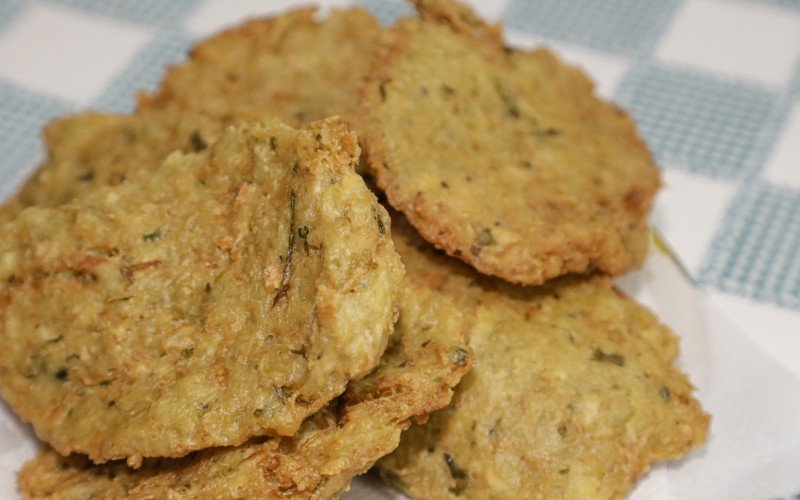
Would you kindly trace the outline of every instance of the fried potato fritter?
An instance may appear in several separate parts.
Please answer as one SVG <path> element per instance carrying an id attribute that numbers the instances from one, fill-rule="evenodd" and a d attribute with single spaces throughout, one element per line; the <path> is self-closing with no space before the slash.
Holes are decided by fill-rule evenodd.
<path id="1" fill-rule="evenodd" d="M 343 122 L 332 118 L 297 131 L 276 121 L 230 128 L 216 144 L 198 153 L 172 153 L 159 169 L 142 169 L 117 186 L 101 188 L 59 208 L 30 207 L 3 228 L 0 238 L 0 385 L 3 397 L 23 420 L 31 422 L 37 435 L 63 454 L 83 452 L 96 462 L 124 458 L 134 467 L 147 456 L 177 457 L 202 448 L 240 445 L 254 435 L 294 435 L 303 420 L 343 392 L 349 380 L 361 378 L 378 364 L 394 325 L 403 270 L 389 236 L 389 217 L 353 169 L 360 155 L 356 139 Z"/>
<path id="2" fill-rule="evenodd" d="M 203 41 L 194 48 L 188 61 L 170 68 L 158 93 L 140 96 L 140 110 L 133 115 L 87 113 L 54 121 L 45 128 L 44 139 L 48 158 L 17 195 L 0 207 L 0 223 L 11 221 L 26 206 L 57 206 L 98 186 L 117 184 L 141 165 L 157 166 L 172 150 L 195 151 L 215 142 L 226 126 L 242 121 L 278 118 L 295 126 L 348 110 L 358 103 L 359 89 L 381 31 L 377 21 L 363 9 L 334 10 L 326 20 L 317 20 L 316 8 L 305 8 L 270 18 L 252 20 Z"/>
<path id="3" fill-rule="evenodd" d="M 227 124 L 198 114 L 152 111 L 143 111 L 133 115 L 88 112 L 55 120 L 47 125 L 43 133 L 47 158 L 34 175 L 17 194 L 0 207 L 0 224 L 13 220 L 27 206 L 55 207 L 87 193 L 101 186 L 116 185 L 125 180 L 128 175 L 141 168 L 156 169 L 172 151 L 195 152 L 203 150 L 218 139 Z"/>
<path id="4" fill-rule="evenodd" d="M 406 428 L 413 417 L 420 418 L 446 405 L 452 396 L 452 388 L 469 368 L 470 358 L 462 316 L 449 300 L 423 287 L 409 285 L 402 294 L 400 317 L 390 345 L 377 369 L 365 378 L 352 384 L 344 395 L 306 421 L 297 436 L 290 438 L 273 438 L 261 443 L 252 443 L 233 449 L 206 450 L 178 460 L 148 459 L 139 470 L 133 471 L 120 463 L 97 466 L 78 456 L 63 458 L 49 448 L 25 465 L 20 475 L 20 488 L 25 498 L 101 499 L 108 498 L 282 498 L 288 496 L 300 498 L 333 498 L 347 488 L 352 477 L 364 471 L 399 444 L 401 430 Z"/>
<path id="5" fill-rule="evenodd" d="M 252 20 L 203 41 L 193 48 L 188 61 L 169 69 L 159 90 L 153 96 L 141 96 L 140 108 L 176 108 L 181 110 L 200 111 L 216 117 L 243 119 L 261 119 L 265 117 L 278 117 L 290 124 L 298 124 L 336 114 L 355 106 L 359 100 L 359 88 L 368 68 L 381 31 L 377 22 L 367 11 L 358 8 L 335 10 L 324 20 L 316 20 L 316 9 L 308 8 L 291 11 L 275 17 Z"/>
<path id="6" fill-rule="evenodd" d="M 463 310 L 473 310 L 476 318 L 469 339 L 474 352 L 474 367 L 457 388 L 452 405 L 432 415 L 426 425 L 414 425 L 402 436 L 400 448 L 378 463 L 383 476 L 412 497 L 433 499 L 618 498 L 626 494 L 654 461 L 679 458 L 705 441 L 710 418 L 691 395 L 693 389 L 686 377 L 672 366 L 678 352 L 677 338 L 651 313 L 616 290 L 608 277 L 562 278 L 542 287 L 523 288 L 482 276 L 458 262 L 433 252 L 404 220 L 393 216 L 394 240 L 408 271 L 407 278 L 425 284 L 453 298 Z"/>
<path id="7" fill-rule="evenodd" d="M 503 48 L 497 29 L 484 25 L 463 6 L 444 0 L 420 0 L 421 18 L 403 19 L 386 32 L 364 91 L 363 103 L 354 118 L 365 149 L 368 168 L 393 207 L 404 213 L 426 240 L 484 273 L 516 283 L 534 285 L 567 273 L 585 273 L 598 270 L 615 276 L 642 264 L 648 245 L 647 216 L 660 179 L 650 153 L 638 135 L 632 119 L 619 108 L 596 97 L 591 81 L 579 69 L 566 65 L 547 49 L 525 51 Z"/>

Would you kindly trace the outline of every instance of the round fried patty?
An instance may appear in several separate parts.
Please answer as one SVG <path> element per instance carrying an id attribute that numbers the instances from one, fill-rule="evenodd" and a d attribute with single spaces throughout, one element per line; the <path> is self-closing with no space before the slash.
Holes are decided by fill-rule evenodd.
<path id="1" fill-rule="evenodd" d="M 402 20 L 385 34 L 356 117 L 370 171 L 392 206 L 402 212 L 426 240 L 484 273 L 522 284 L 537 284 L 566 273 L 582 273 L 598 270 L 615 276 L 641 264 L 649 241 L 646 220 L 659 177 L 655 166 L 630 117 L 614 105 L 599 99 L 584 72 L 563 63 L 548 50 L 522 51 L 503 48 L 494 29 L 482 25 L 466 8 L 440 0 L 421 3 L 421 17 Z"/>
<path id="2" fill-rule="evenodd" d="M 230 449 L 206 450 L 181 459 L 165 460 L 149 459 L 135 472 L 121 463 L 96 466 L 79 456 L 64 458 L 49 449 L 25 465 L 20 475 L 20 488 L 26 498 L 100 499 L 105 498 L 314 498 L 326 499 L 335 497 L 347 488 L 352 477 L 363 472 L 400 442 L 400 431 L 408 427 L 411 418 L 423 416 L 446 405 L 452 396 L 452 388 L 469 368 L 470 361 L 462 316 L 453 304 L 439 294 L 410 284 L 402 294 L 400 316 L 389 347 L 377 369 L 365 378 L 352 384 L 344 395 L 306 421 L 298 434 L 291 438 L 275 438 Z"/>
<path id="3" fill-rule="evenodd" d="M 546 286 L 522 288 L 480 275 L 455 260 L 434 253 L 406 222 L 393 216 L 393 230 L 396 246 L 407 269 L 407 279 L 423 283 L 454 299 L 463 310 L 474 311 L 474 323 L 469 335 L 474 354 L 474 367 L 457 388 L 452 405 L 432 415 L 426 424 L 412 426 L 402 437 L 400 448 L 378 463 L 384 477 L 414 498 L 486 499 L 549 498 L 622 498 L 654 461 L 679 458 L 705 441 L 709 419 L 692 395 L 693 389 L 686 377 L 672 365 L 678 353 L 678 339 L 646 309 L 621 294 L 607 277 L 561 278 Z"/>
<path id="4" fill-rule="evenodd" d="M 141 170 L 117 186 L 101 188 L 59 208 L 28 208 L 2 230 L 0 245 L 0 391 L 11 407 L 60 453 L 82 452 L 97 462 L 125 457 L 135 467 L 146 456 L 175 457 L 210 446 L 238 445 L 255 435 L 294 435 L 303 419 L 343 392 L 348 381 L 362 377 L 379 363 L 394 323 L 402 268 L 389 236 L 388 217 L 353 169 L 360 153 L 355 139 L 340 120 L 326 120 L 297 131 L 277 122 L 231 127 L 216 144 L 198 153 L 172 153 L 159 169 Z"/>
<path id="5" fill-rule="evenodd" d="M 221 118 L 253 119 L 274 116 L 293 124 L 316 120 L 355 106 L 359 100 L 359 87 L 367 71 L 381 30 L 376 20 L 364 9 L 333 10 L 327 18 L 318 21 L 315 8 L 305 8 L 268 18 L 252 20 L 203 41 L 193 48 L 188 61 L 169 69 L 159 89 L 151 96 L 144 96 L 139 100 L 142 108 L 177 108 L 183 110 L 200 111 Z"/>

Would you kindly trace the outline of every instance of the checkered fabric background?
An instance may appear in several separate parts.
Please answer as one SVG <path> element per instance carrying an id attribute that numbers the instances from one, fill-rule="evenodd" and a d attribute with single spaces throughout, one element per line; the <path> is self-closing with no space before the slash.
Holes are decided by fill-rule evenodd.
<path id="1" fill-rule="evenodd" d="M 509 42 L 523 46 L 549 43 L 569 61 L 585 67 L 597 82 L 600 93 L 633 112 L 663 171 L 664 184 L 652 220 L 706 295 L 776 361 L 800 378 L 800 0 L 473 0 L 485 18 L 504 21 Z M 13 192 L 42 159 L 40 128 L 54 116 L 90 108 L 123 113 L 133 110 L 135 91 L 155 89 L 167 64 L 181 61 L 195 39 L 250 16 L 274 14 L 303 2 L 279 0 L 0 0 L 0 198 Z M 369 8 L 384 24 L 412 10 L 400 0 L 320 0 L 325 7 L 355 4 Z"/>

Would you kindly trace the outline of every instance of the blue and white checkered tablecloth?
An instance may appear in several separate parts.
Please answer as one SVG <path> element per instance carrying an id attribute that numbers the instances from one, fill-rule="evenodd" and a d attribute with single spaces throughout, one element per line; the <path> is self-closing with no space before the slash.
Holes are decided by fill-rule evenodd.
<path id="1" fill-rule="evenodd" d="M 631 111 L 663 170 L 665 186 L 656 204 L 653 224 L 671 245 L 705 296 L 780 368 L 800 378 L 800 0 L 476 0 L 472 2 L 487 18 L 503 21 L 509 42 L 522 46 L 549 43 L 569 61 L 585 67 L 598 83 L 599 92 Z M 283 0 L 0 0 L 0 198 L 13 192 L 42 158 L 40 128 L 53 117 L 89 108 L 118 112 L 132 111 L 136 90 L 154 90 L 168 64 L 181 61 L 194 40 L 249 16 L 272 14 L 305 2 Z M 399 0 L 326 0 L 315 2 L 324 6 L 362 5 L 387 24 L 412 9 Z M 800 490 L 800 470 L 796 470 L 797 486 Z"/>

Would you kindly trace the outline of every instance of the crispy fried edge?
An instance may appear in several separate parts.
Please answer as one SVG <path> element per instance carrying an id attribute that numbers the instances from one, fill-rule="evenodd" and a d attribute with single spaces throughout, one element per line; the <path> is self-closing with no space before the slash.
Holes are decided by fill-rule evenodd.
<path id="1" fill-rule="evenodd" d="M 404 53 L 404 45 L 394 37 L 402 38 L 427 22 L 446 26 L 455 34 L 464 38 L 476 50 L 513 52 L 502 43 L 502 33 L 500 25 L 487 25 L 468 7 L 451 0 L 412 0 L 418 10 L 419 18 L 408 18 L 400 20 L 395 27 L 385 32 L 372 69 L 361 90 L 363 103 L 350 119 L 356 124 L 363 145 L 362 162 L 378 187 L 385 193 L 391 206 L 402 212 L 425 239 L 450 255 L 469 264 L 481 273 L 496 276 L 513 283 L 524 285 L 539 285 L 550 279 L 569 273 L 589 273 L 599 269 L 615 276 L 638 267 L 643 263 L 648 250 L 649 234 L 646 217 L 650 210 L 655 193 L 661 184 L 653 156 L 637 132 L 632 116 L 612 103 L 607 103 L 632 131 L 629 142 L 631 147 L 643 153 L 649 159 L 655 179 L 652 189 L 638 190 L 633 212 L 639 222 L 628 232 L 629 244 L 616 243 L 610 236 L 602 241 L 567 242 L 538 253 L 535 261 L 526 254 L 514 259 L 504 258 L 488 259 L 474 256 L 462 249 L 470 247 L 470 242 L 462 237 L 458 231 L 441 224 L 440 214 L 431 208 L 423 209 L 418 194 L 406 193 L 382 168 L 391 156 L 389 142 L 384 134 L 369 130 L 370 116 L 373 108 L 380 105 L 380 89 L 387 78 L 383 73 L 393 59 Z M 595 85 L 580 69 L 558 61 L 592 92 Z M 541 48 L 536 51 L 551 58 L 558 59 L 551 51 Z M 630 258 L 621 260 L 616 256 L 628 254 Z M 614 251 L 601 251 L 602 247 L 612 247 Z M 513 252 L 517 254 L 526 253 L 524 248 Z"/>

